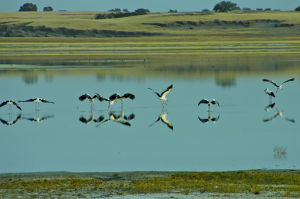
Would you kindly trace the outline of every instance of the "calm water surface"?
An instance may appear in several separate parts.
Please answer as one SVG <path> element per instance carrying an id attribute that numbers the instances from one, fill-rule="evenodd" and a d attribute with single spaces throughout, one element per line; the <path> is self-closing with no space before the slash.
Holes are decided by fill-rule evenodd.
<path id="1" fill-rule="evenodd" d="M 22 72 L 3 74 L 0 79 L 1 101 L 8 99 L 23 100 L 35 97 L 41 97 L 55 102 L 55 104 L 41 104 L 37 111 L 34 103 L 21 103 L 22 112 L 14 107 L 10 110 L 8 106 L 0 107 L 0 117 L 2 121 L 0 125 L 0 173 L 19 172 L 62 171 L 153 171 L 216 171 L 250 169 L 300 169 L 300 152 L 299 79 L 295 74 L 263 74 L 236 75 L 229 85 L 220 85 L 213 75 L 209 76 L 188 78 L 181 78 L 177 76 L 115 76 L 105 74 L 101 75 L 101 70 L 93 70 L 89 73 L 55 73 L 49 76 L 42 71 L 35 71 L 34 78 L 24 78 L 29 72 Z M 88 101 L 80 102 L 77 98 L 84 93 L 94 94 L 96 92 L 107 97 L 116 92 L 122 94 L 128 92 L 135 94 L 136 98 L 132 100 L 125 100 L 123 108 L 119 102 L 115 104 L 108 110 L 106 102 L 95 102 L 93 109 Z M 284 89 L 278 92 L 273 108 L 266 109 L 270 99 L 264 93 L 265 87 L 276 91 L 270 83 L 261 82 L 262 78 L 269 78 L 281 82 L 291 77 L 295 77 L 296 81 L 284 85 Z M 167 88 L 171 83 L 175 87 L 168 96 L 169 102 L 164 108 L 153 92 L 148 89 L 150 87 L 160 92 Z M 206 105 L 197 105 L 202 98 L 217 99 L 220 103 L 220 107 L 214 106 L 210 114 Z M 160 120 L 156 122 L 161 114 L 167 114 L 166 118 L 173 125 L 173 130 Z M 119 123 L 109 119 L 110 114 L 120 115 Z M 5 121 L 15 123 L 7 126 Z M 282 111 L 283 116 L 278 115 L 277 111 Z M 33 120 L 41 118 L 40 123 Z M 145 70 L 141 68 L 131 70 Z"/>

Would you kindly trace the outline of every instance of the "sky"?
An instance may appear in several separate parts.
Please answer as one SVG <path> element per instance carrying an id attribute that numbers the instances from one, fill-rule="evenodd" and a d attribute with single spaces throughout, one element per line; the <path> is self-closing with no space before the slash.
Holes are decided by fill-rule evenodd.
<path id="1" fill-rule="evenodd" d="M 134 11 L 135 9 L 142 8 L 148 9 L 152 12 L 166 12 L 171 9 L 175 9 L 181 12 L 198 11 L 205 9 L 212 10 L 215 4 L 223 0 L 0 0 L 1 4 L 0 8 L 0 12 L 13 12 L 18 11 L 20 7 L 25 3 L 32 3 L 38 5 L 38 11 L 42 11 L 45 6 L 50 6 L 56 11 L 60 10 L 75 11 L 106 11 L 115 8 L 119 8 L 123 9 L 126 8 L 130 11 Z M 231 0 L 235 3 L 241 8 L 249 8 L 253 9 L 260 8 L 267 8 L 285 10 L 293 10 L 300 5 L 300 0 Z"/>

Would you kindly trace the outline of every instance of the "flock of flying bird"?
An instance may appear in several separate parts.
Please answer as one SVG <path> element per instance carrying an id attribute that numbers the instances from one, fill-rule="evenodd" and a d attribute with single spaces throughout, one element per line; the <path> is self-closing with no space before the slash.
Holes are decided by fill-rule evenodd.
<path id="1" fill-rule="evenodd" d="M 116 93 L 112 95 L 108 98 L 106 98 L 97 93 L 93 96 L 88 94 L 84 94 L 79 97 L 79 101 L 89 100 L 91 103 L 91 108 L 93 108 L 93 105 L 96 99 L 101 102 L 105 101 L 108 102 L 108 110 L 116 101 L 121 101 L 123 108 L 123 103 L 125 99 L 129 99 L 134 100 L 136 96 L 130 93 L 125 93 L 124 95 L 120 95 Z M 103 121 L 105 122 L 111 120 L 130 126 L 131 125 L 127 122 L 119 119 L 123 116 L 126 120 L 130 120 L 134 118 L 134 116 L 132 113 L 129 117 L 122 115 L 116 115 L 112 113 L 109 115 L 109 119 L 105 120 L 103 116 L 100 116 L 97 120 L 92 116 L 88 119 L 81 116 L 79 120 L 84 123 L 87 123 L 91 121 L 99 122 Z M 2 107 L 9 104 L 11 110 L 11 107 L 13 104 L 17 108 L 22 111 L 22 109 L 18 103 L 31 102 L 35 102 L 35 106 L 36 110 L 39 110 L 39 103 L 49 103 L 54 104 L 54 102 L 41 98 L 32 98 L 27 100 L 21 100 L 17 102 L 12 100 L 7 100 L 1 103 L 0 107 Z M 214 105 L 221 106 L 217 100 L 213 99 L 211 100 L 203 99 L 198 102 L 198 107 L 202 104 L 207 104 L 209 116 L 205 119 L 197 118 L 204 123 L 210 121 L 214 122 L 218 120 L 219 116 L 214 118 L 210 116 L 211 110 L 211 106 Z M 167 89 L 160 93 L 156 91 L 151 88 L 147 88 L 152 91 L 153 91 L 161 102 L 164 108 L 167 101 L 167 95 L 173 90 L 173 85 L 170 85 Z M 295 80 L 295 78 L 291 78 L 279 84 L 271 80 L 267 79 L 262 79 L 262 81 L 270 83 L 276 87 L 276 93 L 281 90 L 284 84 Z M 169 128 L 174 129 L 171 123 L 166 119 L 167 113 L 162 112 L 158 118 L 151 126 L 156 122 L 161 121 L 166 124 Z M 276 98 L 274 92 L 267 88 L 263 91 L 270 97 L 269 105 L 265 108 L 273 108 L 275 105 L 275 103 L 272 103 L 272 98 Z M 282 112 L 278 111 L 276 112 L 278 113 L 271 118 L 264 120 L 264 122 L 272 120 L 278 116 L 283 117 Z M 284 118 L 292 122 L 295 121 L 290 119 Z M 1 120 L 2 124 L 5 121 Z"/>

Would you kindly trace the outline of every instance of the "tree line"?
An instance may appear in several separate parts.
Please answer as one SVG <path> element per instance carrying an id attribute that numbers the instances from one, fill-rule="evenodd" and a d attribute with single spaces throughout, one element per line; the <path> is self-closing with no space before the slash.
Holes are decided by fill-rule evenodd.
<path id="1" fill-rule="evenodd" d="M 139 15 L 146 14 L 150 12 L 148 9 L 141 8 L 134 11 L 135 12 L 130 12 L 126 9 L 120 10 L 122 9 L 117 8 L 116 9 L 112 9 L 109 14 L 97 14 L 96 19 L 115 18 L 125 17 Z M 230 1 L 221 1 L 214 6 L 213 11 L 218 12 L 227 12 L 235 10 L 240 10 L 242 9 L 241 8 L 237 6 L 237 4 Z M 37 11 L 38 9 L 36 5 L 32 3 L 25 3 L 20 7 L 19 11 Z M 43 11 L 53 11 L 53 9 L 51 6 L 43 7 Z M 271 11 L 271 8 L 266 8 L 264 9 L 260 8 L 255 9 L 258 11 Z M 295 11 L 300 11 L 300 6 L 299 6 L 295 8 Z M 252 10 L 249 8 L 244 8 L 242 10 Z M 177 12 L 177 10 L 171 10 L 168 12 Z M 204 10 L 208 11 L 210 10 L 206 9 Z"/>

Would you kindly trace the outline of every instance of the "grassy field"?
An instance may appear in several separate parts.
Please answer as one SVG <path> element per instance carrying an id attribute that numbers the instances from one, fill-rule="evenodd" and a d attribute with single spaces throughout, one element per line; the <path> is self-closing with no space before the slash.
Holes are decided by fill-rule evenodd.
<path id="1" fill-rule="evenodd" d="M 262 68 L 265 64 L 277 66 L 281 70 L 298 71 L 300 52 L 300 12 L 285 12 L 281 11 L 261 12 L 244 12 L 240 11 L 227 13 L 153 13 L 146 15 L 114 19 L 105 19 L 99 20 L 93 19 L 98 12 L 70 12 L 61 11 L 57 12 L 22 12 L 0 13 L 0 28 L 4 27 L 10 31 L 19 31 L 18 34 L 30 35 L 23 27 L 28 27 L 35 32 L 41 32 L 41 26 L 50 28 L 52 32 L 61 32 L 60 28 L 84 31 L 81 36 L 38 36 L 0 37 L 0 63 L 7 64 L 10 69 L 12 64 L 30 65 L 35 64 L 46 68 L 55 65 L 84 65 L 92 67 L 115 66 L 153 68 L 152 74 L 163 73 L 170 73 L 171 68 L 174 75 L 185 72 L 199 75 L 199 71 L 211 72 L 211 68 L 227 71 L 229 67 L 236 71 L 269 71 L 273 68 Z M 106 30 L 124 34 L 117 36 L 112 32 L 112 35 L 89 35 L 91 30 Z M 157 34 L 154 36 L 139 36 L 126 35 L 126 32 L 134 33 L 139 32 Z M 161 67 L 169 68 L 163 71 Z M 133 72 L 142 75 L 140 71 Z M 282 68 L 285 64 L 288 68 Z M 21 31 L 17 29 L 21 26 Z"/>

